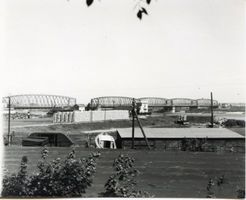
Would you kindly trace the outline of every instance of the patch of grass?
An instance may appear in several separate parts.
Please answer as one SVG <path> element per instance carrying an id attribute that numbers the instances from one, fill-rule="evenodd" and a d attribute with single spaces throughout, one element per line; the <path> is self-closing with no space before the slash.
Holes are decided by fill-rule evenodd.
<path id="1" fill-rule="evenodd" d="M 245 160 L 244 153 L 222 153 L 196 152 L 166 152 L 159 150 L 147 151 L 149 150 L 121 150 L 101 150 L 101 154 L 100 158 L 97 162 L 97 171 L 93 180 L 94 183 L 92 187 L 87 189 L 86 196 L 89 197 L 98 197 L 98 194 L 104 191 L 104 184 L 112 174 L 113 171 L 112 164 L 115 158 L 120 154 L 126 154 L 135 158 L 134 164 L 136 169 L 140 171 L 139 175 L 136 179 L 139 189 L 143 189 L 158 197 L 173 197 L 177 198 L 181 197 L 194 198 L 205 198 L 207 195 L 206 187 L 208 183 L 209 178 L 212 177 L 216 179 L 223 174 L 226 178 L 226 182 L 222 185 L 221 190 L 216 192 L 216 198 L 237 198 L 237 189 L 245 187 Z M 8 169 L 9 173 L 17 172 L 19 166 L 19 162 L 22 156 L 28 156 L 31 172 L 36 168 L 36 162 L 40 156 L 40 147 L 23 147 L 13 146 L 11 147 L 6 147 L 5 150 L 4 166 Z M 51 161 L 59 156 L 63 160 L 71 149 L 72 148 L 58 147 L 49 147 L 49 156 L 47 159 Z M 84 157 L 91 154 L 91 150 L 79 147 L 74 149 L 79 157 Z"/>
<path id="2" fill-rule="evenodd" d="M 242 128 L 236 127 L 231 127 L 233 128 L 228 128 L 228 129 L 237 133 L 243 136 L 245 136 L 245 127 L 240 127 Z"/>

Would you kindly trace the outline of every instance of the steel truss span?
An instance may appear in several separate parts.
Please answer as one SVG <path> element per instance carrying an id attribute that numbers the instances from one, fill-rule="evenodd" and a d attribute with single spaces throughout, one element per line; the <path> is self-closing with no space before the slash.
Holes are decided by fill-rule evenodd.
<path id="1" fill-rule="evenodd" d="M 211 105 L 211 100 L 209 99 L 198 99 L 180 98 L 175 98 L 171 99 L 155 97 L 144 97 L 138 99 L 142 102 L 146 102 L 151 107 L 190 107 L 210 107 Z M 217 100 L 213 100 L 213 107 L 218 107 L 219 104 Z"/>
<path id="2" fill-rule="evenodd" d="M 200 107 L 204 107 L 211 106 L 211 100 L 209 99 L 199 99 L 195 100 L 197 101 L 197 106 Z M 219 106 L 219 102 L 217 100 L 213 100 L 213 105 L 214 107 L 218 107 Z"/>
<path id="3" fill-rule="evenodd" d="M 140 98 L 135 98 L 137 102 L 147 103 L 149 107 L 210 107 L 211 105 L 211 100 L 209 99 L 197 99 L 179 98 L 175 98 L 171 99 L 156 97 L 144 97 Z M 99 97 L 91 99 L 91 107 L 94 108 L 99 108 L 97 107 L 106 108 L 115 108 L 128 107 L 132 106 L 132 103 L 133 97 L 112 96 L 107 96 L 103 97 Z M 217 100 L 213 100 L 213 106 L 217 108 L 219 104 Z"/>
<path id="4" fill-rule="evenodd" d="M 178 106 L 183 107 L 181 106 L 186 107 L 197 107 L 197 101 L 192 99 L 184 98 L 173 98 L 172 100 L 171 98 L 172 106 Z"/>
<path id="5" fill-rule="evenodd" d="M 22 109 L 27 108 L 50 108 L 57 107 L 72 106 L 76 104 L 76 99 L 71 97 L 65 96 L 53 95 L 33 94 L 25 94 L 21 95 L 16 95 L 5 97 L 3 99 L 3 104 L 4 102 L 7 106 L 9 103 L 9 97 L 10 99 L 10 104 L 12 108 L 14 108 L 18 109 L 18 108 Z"/>
<path id="6" fill-rule="evenodd" d="M 167 105 L 171 106 L 171 102 L 167 99 L 166 98 L 152 97 L 143 97 L 138 99 L 142 102 L 146 102 L 148 105 L 148 106 L 152 107 L 159 106 L 169 106 Z"/>
<path id="7" fill-rule="evenodd" d="M 132 106 L 132 104 L 133 98 L 131 97 L 113 96 L 106 96 L 104 97 L 99 97 L 91 99 L 91 107 L 94 108 L 102 107 L 105 108 L 128 107 Z"/>

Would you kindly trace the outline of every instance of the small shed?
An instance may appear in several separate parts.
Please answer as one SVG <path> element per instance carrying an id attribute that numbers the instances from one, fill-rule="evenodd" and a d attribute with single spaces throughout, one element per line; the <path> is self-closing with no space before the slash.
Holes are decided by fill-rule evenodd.
<path id="1" fill-rule="evenodd" d="M 73 145 L 73 143 L 69 137 L 66 134 L 58 132 L 33 132 L 35 133 L 31 133 L 28 137 L 22 139 L 22 146 L 45 146 L 43 145 L 62 147 L 68 147 L 72 145 Z"/>
<path id="2" fill-rule="evenodd" d="M 78 140 L 77 138 L 76 140 L 76 144 L 78 144 L 81 146 L 91 147 L 98 148 L 97 144 L 96 143 L 96 137 L 100 135 L 104 135 L 102 139 L 102 137 L 100 137 L 101 140 L 105 140 L 105 142 L 108 138 L 108 141 L 114 141 L 115 148 L 119 148 L 118 147 L 115 142 L 115 141 L 117 137 L 117 130 L 115 129 L 107 129 L 105 130 L 95 130 L 85 131 L 81 132 L 80 137 L 80 139 L 82 135 L 83 137 L 83 139 L 82 139 L 85 143 L 82 144 L 81 142 L 80 144 L 77 142 Z M 73 138 L 74 138 L 74 136 L 70 136 Z"/>
<path id="3" fill-rule="evenodd" d="M 99 148 L 103 148 L 116 149 L 115 139 L 110 135 L 109 135 L 106 133 L 102 133 L 98 135 L 97 135 L 95 139 L 96 147 Z"/>
<path id="4" fill-rule="evenodd" d="M 145 133 L 151 147 L 155 149 L 176 150 L 181 150 L 204 151 L 231 151 L 244 152 L 245 150 L 244 146 L 245 142 L 245 137 L 240 135 L 237 133 L 224 128 L 144 128 Z M 116 141 L 117 147 L 124 148 L 131 148 L 132 140 L 132 128 L 118 128 L 117 131 L 117 137 Z M 146 144 L 144 138 L 140 129 L 135 127 L 135 135 L 134 139 L 136 148 L 146 148 Z"/>

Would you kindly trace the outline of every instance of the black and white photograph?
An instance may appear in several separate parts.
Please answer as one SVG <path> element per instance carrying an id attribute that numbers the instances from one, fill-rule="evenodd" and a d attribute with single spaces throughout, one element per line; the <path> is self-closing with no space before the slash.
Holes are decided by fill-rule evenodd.
<path id="1" fill-rule="evenodd" d="M 0 42 L 1 106 L 0 121 L 1 137 L 0 198 L 6 198 L 142 198 L 245 199 L 245 163 L 246 37 L 246 0 L 240 0 L 3 0 L 0 4 Z"/>

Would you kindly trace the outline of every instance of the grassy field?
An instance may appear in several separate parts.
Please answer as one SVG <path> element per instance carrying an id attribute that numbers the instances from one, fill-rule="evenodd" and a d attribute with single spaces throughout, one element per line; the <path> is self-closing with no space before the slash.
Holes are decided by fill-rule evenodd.
<path id="1" fill-rule="evenodd" d="M 149 192 L 157 197 L 182 197 L 205 198 L 207 194 L 206 188 L 209 178 L 215 178 L 225 174 L 225 184 L 219 187 L 214 187 L 216 197 L 225 198 L 236 198 L 236 191 L 245 187 L 245 153 L 234 153 L 182 152 L 168 152 L 156 150 L 149 151 L 145 150 L 101 150 L 101 155 L 97 163 L 97 171 L 94 178 L 94 183 L 92 187 L 87 190 L 86 197 L 98 197 L 99 193 L 104 192 L 104 185 L 109 176 L 113 174 L 112 162 L 121 153 L 128 154 L 136 159 L 136 168 L 141 172 L 137 179 L 139 189 Z M 29 172 L 32 173 L 35 171 L 37 162 L 39 160 L 41 148 L 37 147 L 24 147 L 20 146 L 22 138 L 33 132 L 50 131 L 68 133 L 75 136 L 81 135 L 81 132 L 90 130 L 131 127 L 131 121 L 129 120 L 100 122 L 92 123 L 62 124 L 49 124 L 52 122 L 51 118 L 43 118 L 45 119 L 13 120 L 11 123 L 11 131 L 15 131 L 14 145 L 5 148 L 4 156 L 5 156 L 3 165 L 8 170 L 9 174 L 17 171 L 19 167 L 20 161 L 22 156 L 27 155 L 29 160 Z M 175 123 L 176 117 L 171 116 L 159 115 L 140 120 L 144 127 L 181 127 Z M 49 147 L 50 154 L 49 159 L 52 160 L 57 157 L 64 158 L 70 152 L 71 148 L 55 147 Z M 199 117 L 190 117 L 191 125 L 195 125 L 209 122 L 209 116 L 203 116 Z M 89 155 L 91 150 L 80 147 L 76 147 L 77 157 L 83 157 Z M 232 128 L 230 129 L 242 135 L 245 135 L 245 128 Z M 5 126 L 4 134 L 7 134 L 7 129 Z"/>
<path id="2" fill-rule="evenodd" d="M 27 137 L 30 133 L 35 132 L 56 132 L 69 133 L 69 135 L 74 135 L 79 134 L 84 131 L 94 130 L 98 130 L 116 128 L 122 128 L 131 127 L 131 120 L 104 121 L 100 122 L 86 123 L 61 124 L 51 124 L 51 118 L 42 118 L 38 119 L 16 120 L 11 120 L 11 132 L 14 131 L 15 133 L 14 141 L 13 141 L 15 145 L 20 145 L 23 137 Z M 148 117 L 148 119 L 140 119 L 143 126 L 154 127 L 179 127 L 181 126 L 174 123 L 175 119 L 171 117 L 165 116 L 159 117 Z M 7 123 L 5 123 L 4 135 L 7 135 Z"/>
<path id="3" fill-rule="evenodd" d="M 53 119 L 51 118 L 45 117 L 47 118 L 41 118 L 25 119 L 11 119 L 11 126 L 12 128 L 16 128 L 26 126 L 31 126 L 46 125 L 51 124 L 53 123 Z M 3 123 L 5 128 L 7 128 L 8 122 L 9 121 L 5 118 Z"/>
<path id="4" fill-rule="evenodd" d="M 244 188 L 245 176 L 245 166 L 244 162 L 245 158 L 244 154 L 238 153 L 229 153 L 179 152 L 149 151 L 147 150 L 101 150 L 101 155 L 97 162 L 97 170 L 92 187 L 87 190 L 86 197 L 97 197 L 99 193 L 104 191 L 104 185 L 109 176 L 113 174 L 112 162 L 121 153 L 130 155 L 136 159 L 135 164 L 136 168 L 141 172 L 137 179 L 139 189 L 144 190 L 149 192 L 157 197 L 182 197 L 205 198 L 207 193 L 206 188 L 209 178 L 215 179 L 221 175 L 225 175 L 225 183 L 219 187 L 214 187 L 216 196 L 222 198 L 235 198 L 237 194 L 236 190 L 240 188 Z M 40 157 L 41 148 L 37 147 L 28 147 L 13 146 L 5 148 L 4 166 L 8 171 L 10 173 L 16 172 L 19 167 L 21 157 L 24 155 L 28 156 L 29 161 L 28 170 L 31 174 L 36 168 L 36 164 Z M 71 148 L 65 148 L 49 147 L 49 160 L 52 160 L 58 157 L 63 158 L 70 152 Z M 91 151 L 88 149 L 80 148 L 76 148 L 76 158 L 87 156 Z"/>
<path id="5" fill-rule="evenodd" d="M 104 121 L 100 122 L 92 122 L 94 123 L 88 122 L 83 123 L 63 124 L 52 124 L 52 118 L 41 118 L 37 119 L 32 119 L 18 120 L 20 119 L 11 120 L 11 131 L 20 132 L 32 132 L 37 130 L 42 131 L 61 131 L 66 132 L 68 131 L 73 132 L 93 130 L 99 129 L 122 128 L 131 127 L 131 120 Z M 157 116 L 148 116 L 150 117 L 140 119 L 142 125 L 150 127 L 180 127 L 180 125 L 176 124 L 177 116 L 169 116 L 161 114 Z M 208 116 L 200 116 L 198 117 L 190 117 L 190 123 L 208 123 L 210 119 Z M 5 119 L 4 124 L 4 133 L 7 134 L 7 122 Z"/>
<path id="6" fill-rule="evenodd" d="M 123 128 L 132 127 L 131 120 L 106 121 L 90 123 L 85 123 L 63 124 L 52 124 L 52 118 L 41 118 L 39 119 L 13 120 L 11 122 L 11 132 L 14 131 L 16 136 L 13 139 L 13 145 L 20 145 L 23 138 L 28 136 L 31 132 L 57 132 L 68 133 L 68 135 L 73 135 L 75 136 L 79 134 L 84 131 L 95 130 Z M 184 127 L 175 123 L 175 120 L 177 120 L 177 116 L 167 116 L 162 114 L 157 116 L 151 116 L 145 119 L 140 119 L 141 123 L 144 127 L 173 128 Z M 199 116 L 197 117 L 193 116 L 189 116 L 188 120 L 191 122 L 190 126 L 199 127 L 204 127 L 210 121 L 210 117 L 205 115 L 203 116 Z M 237 128 L 230 128 L 231 130 L 240 134 L 244 136 L 245 134 L 245 128 L 235 127 Z M 7 135 L 7 126 L 6 128 L 7 123 L 5 123 L 4 135 Z"/>
<path id="7" fill-rule="evenodd" d="M 227 129 L 231 129 L 229 130 L 233 131 L 243 136 L 245 136 L 245 127 L 234 127 L 230 128 Z"/>

